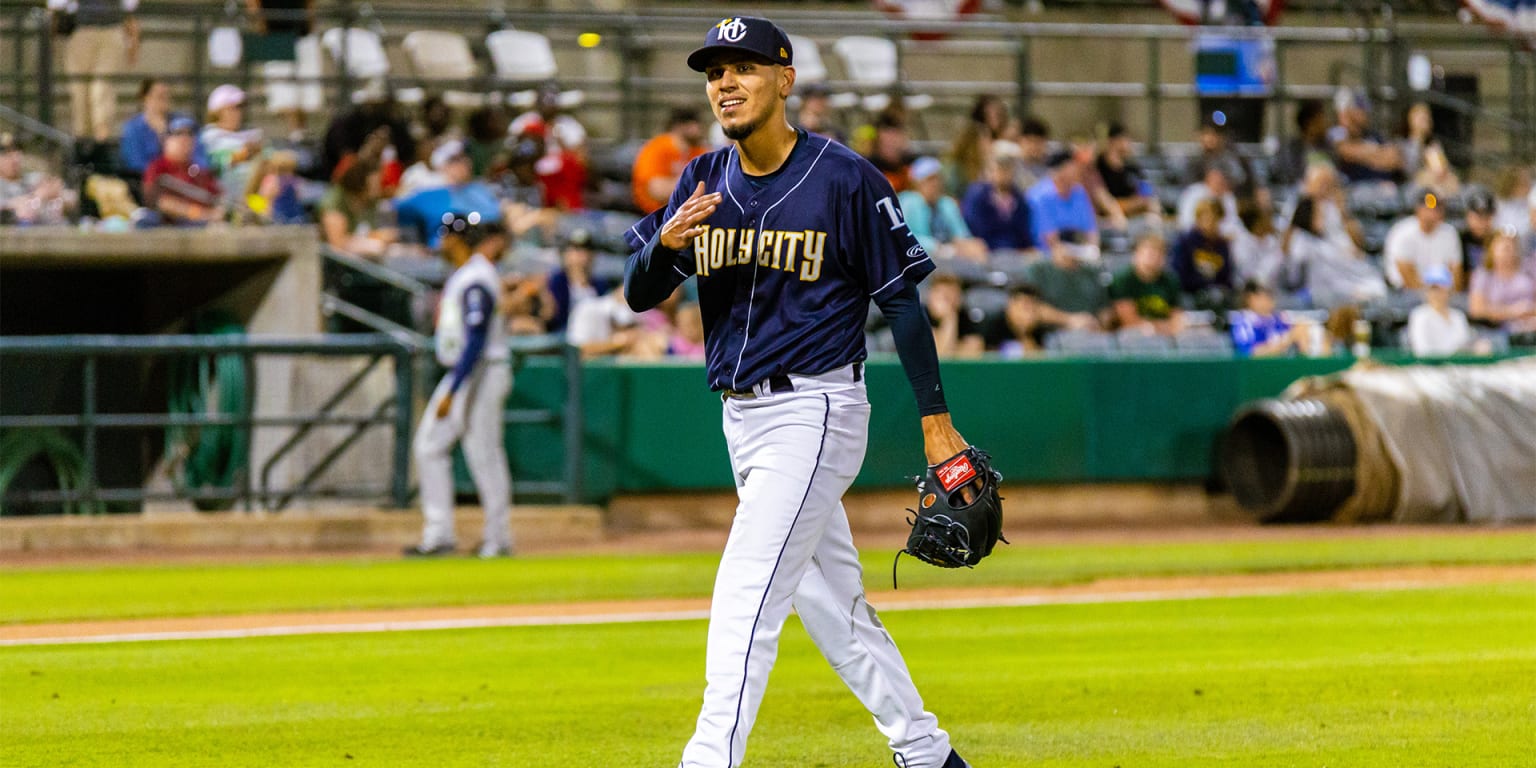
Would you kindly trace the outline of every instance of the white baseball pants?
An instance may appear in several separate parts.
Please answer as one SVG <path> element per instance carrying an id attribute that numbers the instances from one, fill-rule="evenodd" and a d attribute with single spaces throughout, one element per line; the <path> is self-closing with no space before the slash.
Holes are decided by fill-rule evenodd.
<path id="1" fill-rule="evenodd" d="M 510 474 L 503 438 L 503 410 L 513 382 L 508 362 L 487 360 L 481 362 L 455 395 L 447 419 L 438 419 L 436 413 L 442 399 L 447 396 L 451 383 L 451 372 L 440 381 L 422 416 L 413 444 L 417 466 L 424 523 L 421 545 L 425 549 L 455 542 L 453 517 L 454 503 L 451 452 L 454 443 L 460 443 L 484 511 L 484 545 L 511 549 L 513 542 L 510 524 Z"/>
<path id="2" fill-rule="evenodd" d="M 716 578 L 709 622 L 704 699 L 695 734 L 684 750 L 681 768 L 733 768 L 739 766 L 775 659 L 782 627 L 792 605 L 818 648 L 858 699 L 874 716 L 876 725 L 909 768 L 938 768 L 950 752 L 949 738 L 923 704 L 900 653 L 864 596 L 861 568 L 841 498 L 856 477 L 865 454 L 870 413 L 865 387 L 848 367 L 817 376 L 792 376 L 793 393 L 776 393 L 760 384 L 755 399 L 726 398 L 723 421 L 740 500 Z"/>

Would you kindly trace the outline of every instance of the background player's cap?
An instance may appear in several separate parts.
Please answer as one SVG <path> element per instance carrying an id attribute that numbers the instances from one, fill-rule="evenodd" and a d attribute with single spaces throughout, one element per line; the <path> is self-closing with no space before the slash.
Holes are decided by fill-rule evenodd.
<path id="1" fill-rule="evenodd" d="M 1451 288 L 1453 284 L 1453 278 L 1449 269 L 1444 264 L 1434 264 L 1426 269 L 1421 279 L 1424 285 L 1428 287 Z"/>
<path id="2" fill-rule="evenodd" d="M 184 115 L 173 117 L 169 122 L 167 128 L 167 134 L 176 134 L 180 133 L 193 134 L 197 133 L 197 122 L 190 117 Z"/>
<path id="3" fill-rule="evenodd" d="M 690 54 L 687 60 L 688 67 L 702 73 L 712 54 L 721 50 L 732 50 L 750 52 L 776 64 L 790 66 L 793 60 L 793 47 L 787 34 L 773 22 L 759 17 L 740 16 L 722 19 L 707 32 L 704 45 Z"/>

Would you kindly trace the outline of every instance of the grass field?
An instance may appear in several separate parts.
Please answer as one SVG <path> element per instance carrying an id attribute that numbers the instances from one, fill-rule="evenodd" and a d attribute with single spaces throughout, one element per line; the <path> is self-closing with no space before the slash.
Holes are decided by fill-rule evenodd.
<path id="1" fill-rule="evenodd" d="M 1252 597 L 883 613 L 928 701 L 975 768 L 1046 766 L 1149 768 L 1199 766 L 1536 767 L 1536 583 L 1505 583 L 1386 591 L 1337 591 Z M 0 766 L 566 766 L 584 768 L 673 765 L 691 729 L 702 687 L 703 621 L 662 622 L 0 648 Z M 0 614 L 6 623 L 264 611 L 707 595 L 715 554 L 408 562 L 351 560 L 256 564 L 11 569 L 0 575 Z M 1105 577 L 1281 571 L 1397 565 L 1536 562 L 1536 531 L 1118 545 L 1013 546 L 975 571 L 944 572 L 908 564 L 902 586 L 1063 584 Z M 889 766 L 882 738 L 797 625 L 790 626 L 753 739 L 746 768 Z M 871 587 L 884 583 L 890 552 L 866 555 Z"/>
<path id="2" fill-rule="evenodd" d="M 0 592 L 0 624 L 165 616 L 223 615 L 260 612 L 559 602 L 707 596 L 712 586 L 718 552 L 613 556 L 546 556 L 494 561 L 465 558 L 427 561 L 356 559 L 279 563 L 54 567 L 8 571 Z M 906 558 L 900 571 L 903 588 L 1056 585 L 1119 577 L 1268 572 L 1409 565 L 1536 563 L 1536 529 L 1509 531 L 1399 534 L 1388 530 L 1371 537 L 1323 538 L 1312 536 L 1260 540 L 1036 545 L 1023 542 L 999 547 L 983 568 L 942 572 Z M 864 550 L 865 584 L 871 589 L 887 589 L 894 550 Z"/>

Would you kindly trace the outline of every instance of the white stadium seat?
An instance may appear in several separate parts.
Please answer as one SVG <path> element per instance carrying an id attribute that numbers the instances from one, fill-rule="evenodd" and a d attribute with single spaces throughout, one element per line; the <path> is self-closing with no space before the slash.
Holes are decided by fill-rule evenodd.
<path id="1" fill-rule="evenodd" d="M 555 79 L 559 72 L 549 40 L 540 33 L 511 29 L 504 29 L 489 33 L 485 42 L 490 54 L 497 79 L 507 85 L 532 85 Z M 524 108 L 531 107 L 538 95 L 535 90 L 521 90 L 509 96 L 509 104 Z M 559 99 L 561 107 L 571 107 L 580 104 L 584 95 L 581 91 L 562 91 Z"/>
<path id="2" fill-rule="evenodd" d="M 417 78 L 429 86 L 434 81 L 454 81 L 460 86 L 480 78 L 480 72 L 468 43 L 463 36 L 452 32 L 428 30 L 419 30 L 407 34 L 402 41 L 402 47 L 408 57 Z M 472 108 L 482 106 L 485 100 L 484 94 L 459 89 L 445 91 L 443 95 L 445 103 L 454 108 Z"/>
<path id="3" fill-rule="evenodd" d="M 900 77 L 896 44 L 889 39 L 869 36 L 847 36 L 837 40 L 833 46 L 834 52 L 841 61 L 849 78 L 863 89 L 880 91 L 865 96 L 862 103 L 865 109 L 874 112 L 884 109 L 889 103 L 889 91 L 898 86 Z M 919 111 L 932 106 L 933 98 L 925 93 L 904 96 L 904 104 L 908 110 Z"/>

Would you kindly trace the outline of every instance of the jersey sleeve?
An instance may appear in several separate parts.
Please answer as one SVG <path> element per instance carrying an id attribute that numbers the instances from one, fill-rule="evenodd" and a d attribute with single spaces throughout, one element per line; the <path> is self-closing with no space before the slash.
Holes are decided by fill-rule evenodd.
<path id="1" fill-rule="evenodd" d="M 692 246 L 676 252 L 659 243 L 659 231 L 691 195 L 697 183 L 698 159 L 685 168 L 667 204 L 643 218 L 627 231 L 624 237 L 630 253 L 626 263 L 624 282 L 624 296 L 631 308 L 637 312 L 652 308 L 670 295 L 675 288 L 696 272 Z"/>
<path id="2" fill-rule="evenodd" d="M 879 303 L 900 292 L 902 281 L 918 284 L 936 268 L 932 259 L 908 227 L 896 192 L 886 178 L 868 162 L 860 160 L 857 164 L 858 172 L 857 185 L 851 196 L 847 219 L 842 227 L 841 237 L 852 272 L 863 276 L 866 292 Z"/>

